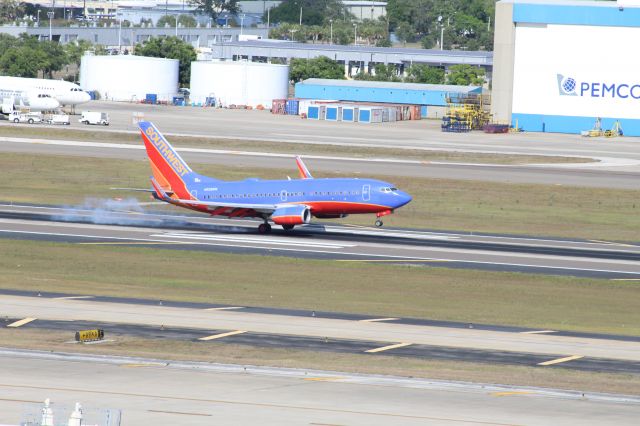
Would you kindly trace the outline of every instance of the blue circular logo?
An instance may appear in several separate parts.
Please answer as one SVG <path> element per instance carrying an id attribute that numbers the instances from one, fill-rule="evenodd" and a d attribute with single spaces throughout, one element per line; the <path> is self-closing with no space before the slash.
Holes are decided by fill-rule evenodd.
<path id="1" fill-rule="evenodd" d="M 570 77 L 565 79 L 562 83 L 562 88 L 565 92 L 566 93 L 572 93 L 575 89 L 576 85 L 576 81 L 572 78 Z"/>

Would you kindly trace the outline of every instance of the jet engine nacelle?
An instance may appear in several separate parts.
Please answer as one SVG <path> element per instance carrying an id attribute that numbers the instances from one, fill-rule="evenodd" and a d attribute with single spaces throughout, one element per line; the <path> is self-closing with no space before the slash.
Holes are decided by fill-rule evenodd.
<path id="1" fill-rule="evenodd" d="M 300 225 L 309 223 L 311 218 L 311 213 L 309 207 L 302 205 L 292 205 L 290 206 L 284 206 L 277 209 L 272 213 L 271 219 L 275 224 L 282 225 Z"/>

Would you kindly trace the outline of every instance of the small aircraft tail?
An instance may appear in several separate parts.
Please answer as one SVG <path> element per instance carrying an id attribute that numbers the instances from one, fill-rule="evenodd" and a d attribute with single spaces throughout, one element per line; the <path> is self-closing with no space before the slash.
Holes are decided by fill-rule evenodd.
<path id="1" fill-rule="evenodd" d="M 150 163 L 153 175 L 154 185 L 156 192 L 161 191 L 157 195 L 162 197 L 164 193 L 171 193 L 176 195 L 180 199 L 192 199 L 187 183 L 188 174 L 193 173 L 191 169 L 164 137 L 154 125 L 154 123 L 143 121 L 138 123 L 146 150 Z"/>

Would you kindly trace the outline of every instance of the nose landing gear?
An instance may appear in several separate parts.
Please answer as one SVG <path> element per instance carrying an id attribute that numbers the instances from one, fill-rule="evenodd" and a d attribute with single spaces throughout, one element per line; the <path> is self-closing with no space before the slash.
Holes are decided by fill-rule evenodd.
<path id="1" fill-rule="evenodd" d="M 377 213 L 376 214 L 377 220 L 375 221 L 375 225 L 376 227 L 380 227 L 383 226 L 383 223 L 381 219 L 380 218 L 384 216 L 389 215 L 393 213 L 393 210 L 385 210 Z"/>

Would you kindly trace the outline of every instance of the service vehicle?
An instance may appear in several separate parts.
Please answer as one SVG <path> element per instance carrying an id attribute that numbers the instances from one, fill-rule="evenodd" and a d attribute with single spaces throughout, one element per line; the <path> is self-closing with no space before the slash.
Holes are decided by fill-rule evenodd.
<path id="1" fill-rule="evenodd" d="M 40 123 L 43 121 L 42 114 L 38 113 L 31 112 L 25 113 L 18 111 L 13 111 L 8 115 L 8 120 L 17 123 L 30 123 L 28 124 Z"/>
<path id="2" fill-rule="evenodd" d="M 94 111 L 83 111 L 81 116 L 78 121 L 83 124 L 102 125 L 109 125 L 109 116 L 107 113 Z"/>
<path id="3" fill-rule="evenodd" d="M 53 114 L 47 119 L 47 123 L 52 124 L 70 125 L 70 119 L 69 115 L 65 114 Z"/>

